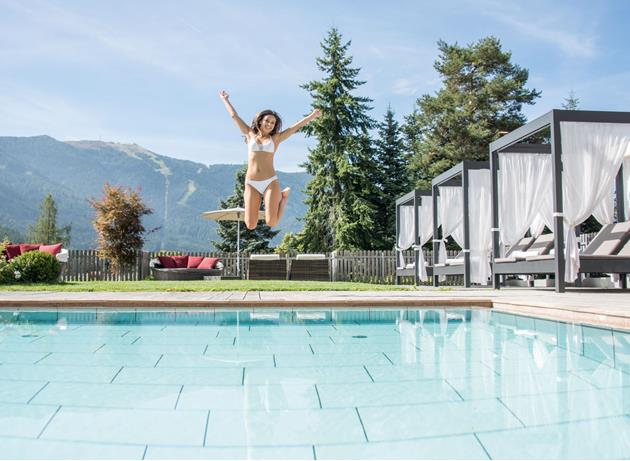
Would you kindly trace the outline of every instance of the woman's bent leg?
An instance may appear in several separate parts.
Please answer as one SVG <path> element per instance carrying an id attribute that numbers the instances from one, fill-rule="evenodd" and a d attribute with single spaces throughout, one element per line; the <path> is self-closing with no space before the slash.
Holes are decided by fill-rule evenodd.
<path id="1" fill-rule="evenodd" d="M 277 225 L 279 221 L 279 207 L 282 196 L 278 180 L 274 180 L 268 187 L 264 193 L 265 209 L 265 219 L 268 226 L 273 227 Z"/>
<path id="2" fill-rule="evenodd" d="M 244 192 L 245 216 L 245 223 L 247 228 L 251 230 L 255 229 L 257 225 L 258 219 L 258 215 L 260 208 L 262 198 L 260 193 L 250 185 L 246 184 Z"/>
<path id="3" fill-rule="evenodd" d="M 281 198 L 278 209 L 278 221 L 280 221 L 281 220 L 285 210 L 288 201 L 288 197 L 291 189 L 287 187 L 281 191 Z"/>

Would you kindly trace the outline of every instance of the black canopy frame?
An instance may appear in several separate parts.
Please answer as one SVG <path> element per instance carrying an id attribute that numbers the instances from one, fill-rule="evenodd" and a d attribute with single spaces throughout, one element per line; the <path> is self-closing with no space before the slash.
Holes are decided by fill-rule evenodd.
<path id="1" fill-rule="evenodd" d="M 560 293 L 566 290 L 565 272 L 563 206 L 562 179 L 562 147 L 560 125 L 563 122 L 612 123 L 623 123 L 630 124 L 630 112 L 560 110 L 554 109 L 491 143 L 489 149 L 492 179 L 492 239 L 493 247 L 492 256 L 493 288 L 500 289 L 500 274 L 508 274 L 549 273 L 549 261 L 515 263 L 513 268 L 519 272 L 507 272 L 509 264 L 502 265 L 496 264 L 495 259 L 500 257 L 499 235 L 498 182 L 499 155 L 513 153 L 547 153 L 552 156 L 553 195 L 554 259 L 555 291 Z M 625 221 L 624 202 L 623 165 L 617 174 L 616 181 L 616 208 L 618 221 Z M 550 144 L 529 144 L 522 142 L 546 129 L 550 129 Z M 607 272 L 599 265 L 591 264 L 593 271 Z"/>
<path id="2" fill-rule="evenodd" d="M 398 243 L 398 239 L 400 232 L 400 207 L 405 206 L 409 206 L 413 207 L 414 230 L 414 268 L 396 268 L 396 277 L 395 281 L 398 285 L 400 277 L 414 277 L 414 284 L 420 284 L 419 264 L 421 239 L 419 225 L 418 207 L 422 205 L 423 200 L 429 200 L 431 197 L 431 191 L 419 189 L 415 189 L 397 199 L 396 200 L 396 246 Z M 431 268 L 427 267 L 427 273 Z M 396 260 L 396 267 L 398 265 Z"/>
<path id="3" fill-rule="evenodd" d="M 433 287 L 439 287 L 439 277 L 443 275 L 464 275 L 464 287 L 471 287 L 470 274 L 470 236 L 469 213 L 469 195 L 468 191 L 469 175 L 469 170 L 489 169 L 489 162 L 485 161 L 480 161 L 464 160 L 436 177 L 432 181 L 433 211 Z M 438 236 L 438 229 L 442 229 L 438 224 L 438 209 L 437 202 L 439 195 L 439 186 L 455 186 L 462 187 L 463 199 L 463 218 L 464 246 L 463 251 L 464 261 L 463 265 L 442 266 L 438 267 L 436 266 L 439 262 L 439 244 L 441 240 Z"/>

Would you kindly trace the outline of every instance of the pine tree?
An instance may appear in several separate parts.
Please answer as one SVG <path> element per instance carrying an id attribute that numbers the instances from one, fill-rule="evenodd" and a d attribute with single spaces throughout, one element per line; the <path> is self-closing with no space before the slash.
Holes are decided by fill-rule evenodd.
<path id="1" fill-rule="evenodd" d="M 378 193 L 372 177 L 376 167 L 373 157 L 373 150 L 368 131 L 376 125 L 369 115 L 371 99 L 350 94 L 366 82 L 357 79 L 360 69 L 351 67 L 353 58 L 348 55 L 350 40 L 343 45 L 341 34 L 333 27 L 322 43 L 323 56 L 316 59 L 317 68 L 325 74 L 321 81 L 312 81 L 302 86 L 313 97 L 313 106 L 322 110 L 322 115 L 303 129 L 308 136 L 316 137 L 318 142 L 315 148 L 309 152 L 308 161 L 303 165 L 312 178 L 306 188 L 308 210 L 304 220 L 304 229 L 297 235 L 298 245 L 301 251 L 325 252 L 340 249 L 371 249 L 374 244 L 373 232 L 375 227 L 376 201 Z"/>
<path id="2" fill-rule="evenodd" d="M 408 170 L 408 157 L 405 152 L 401 127 L 395 119 L 395 114 L 389 106 L 382 122 L 378 126 L 378 138 L 375 142 L 376 150 L 377 167 L 376 171 L 378 175 L 377 183 L 380 188 L 378 222 L 376 228 L 381 231 L 379 237 L 380 249 L 391 249 L 395 243 L 396 221 L 395 202 L 397 198 L 408 192 L 411 186 Z"/>
<path id="3" fill-rule="evenodd" d="M 280 231 L 272 231 L 269 226 L 264 223 L 260 222 L 254 230 L 249 230 L 242 221 L 240 224 L 240 250 L 249 253 L 265 253 L 271 250 L 269 246 L 270 242 Z M 217 233 L 223 240 L 211 242 L 217 250 L 225 252 L 236 252 L 237 248 L 237 230 L 238 226 L 236 221 L 219 221 Z M 243 198 L 245 178 L 247 170 L 247 165 L 245 165 L 237 171 L 234 192 L 227 200 L 220 202 L 221 208 L 227 208 L 244 207 L 244 198 Z"/>
<path id="4" fill-rule="evenodd" d="M 564 99 L 564 103 L 561 104 L 561 107 L 566 110 L 578 110 L 579 108 L 580 99 L 576 97 L 576 96 L 573 90 L 570 90 L 568 97 Z"/>
<path id="5" fill-rule="evenodd" d="M 57 228 L 56 220 L 57 218 L 57 208 L 54 200 L 52 194 L 48 194 L 42 202 L 40 206 L 40 215 L 35 225 L 29 227 L 29 241 L 45 244 L 63 243 L 67 246 L 70 240 L 70 236 L 71 226 L 66 226 L 62 228 Z"/>
<path id="6" fill-rule="evenodd" d="M 529 74 L 527 70 L 511 62 L 511 53 L 502 50 L 500 41 L 491 36 L 465 47 L 450 45 L 443 41 L 437 42 L 440 54 L 434 66 L 443 79 L 443 87 L 434 96 L 424 95 L 417 100 L 414 112 L 406 118 L 405 129 L 407 144 L 411 149 L 411 167 L 418 187 L 428 188 L 433 178 L 462 160 L 488 160 L 488 144 L 498 138 L 501 132 L 509 132 L 524 124 L 527 119 L 522 112 L 523 104 L 532 104 L 541 92 L 525 88 Z"/>

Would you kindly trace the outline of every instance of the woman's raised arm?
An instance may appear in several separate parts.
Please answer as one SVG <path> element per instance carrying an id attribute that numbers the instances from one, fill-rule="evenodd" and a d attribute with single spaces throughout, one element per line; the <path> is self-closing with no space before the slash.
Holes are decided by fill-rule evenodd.
<path id="1" fill-rule="evenodd" d="M 235 122 L 241 132 L 246 136 L 249 134 L 250 130 L 249 126 L 241 119 L 234 108 L 229 100 L 229 94 L 224 90 L 220 90 L 219 94 L 227 110 L 231 117 Z"/>
<path id="2" fill-rule="evenodd" d="M 321 114 L 321 111 L 318 109 L 314 109 L 312 113 L 307 116 L 285 130 L 278 134 L 278 142 L 282 142 L 294 134 Z"/>

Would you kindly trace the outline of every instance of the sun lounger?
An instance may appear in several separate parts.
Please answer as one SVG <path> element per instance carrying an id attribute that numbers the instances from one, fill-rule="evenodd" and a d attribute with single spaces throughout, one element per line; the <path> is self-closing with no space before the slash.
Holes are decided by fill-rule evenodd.
<path id="1" fill-rule="evenodd" d="M 248 264 L 248 279 L 253 280 L 287 280 L 287 260 L 284 258 L 280 258 L 279 254 L 252 254 L 249 259 Z"/>
<path id="2" fill-rule="evenodd" d="M 330 281 L 329 261 L 325 254 L 298 254 L 295 259 L 291 261 L 289 277 L 290 280 Z"/>
<path id="3" fill-rule="evenodd" d="M 605 273 L 630 273 L 630 226 L 630 222 L 621 222 L 614 224 L 609 224 L 603 227 L 580 256 L 580 273 L 598 272 Z M 555 255 L 551 249 L 547 254 L 528 256 L 524 259 L 511 262 L 497 262 L 494 266 L 495 274 L 553 274 L 555 270 Z M 553 234 L 545 234 L 551 236 Z"/>
<path id="4" fill-rule="evenodd" d="M 525 237 L 516 245 L 512 248 L 504 258 L 496 258 L 494 263 L 512 263 L 525 260 L 532 257 L 536 257 L 544 255 L 549 255 L 553 247 L 554 239 L 554 234 L 542 234 L 538 238 L 530 237 Z"/>

